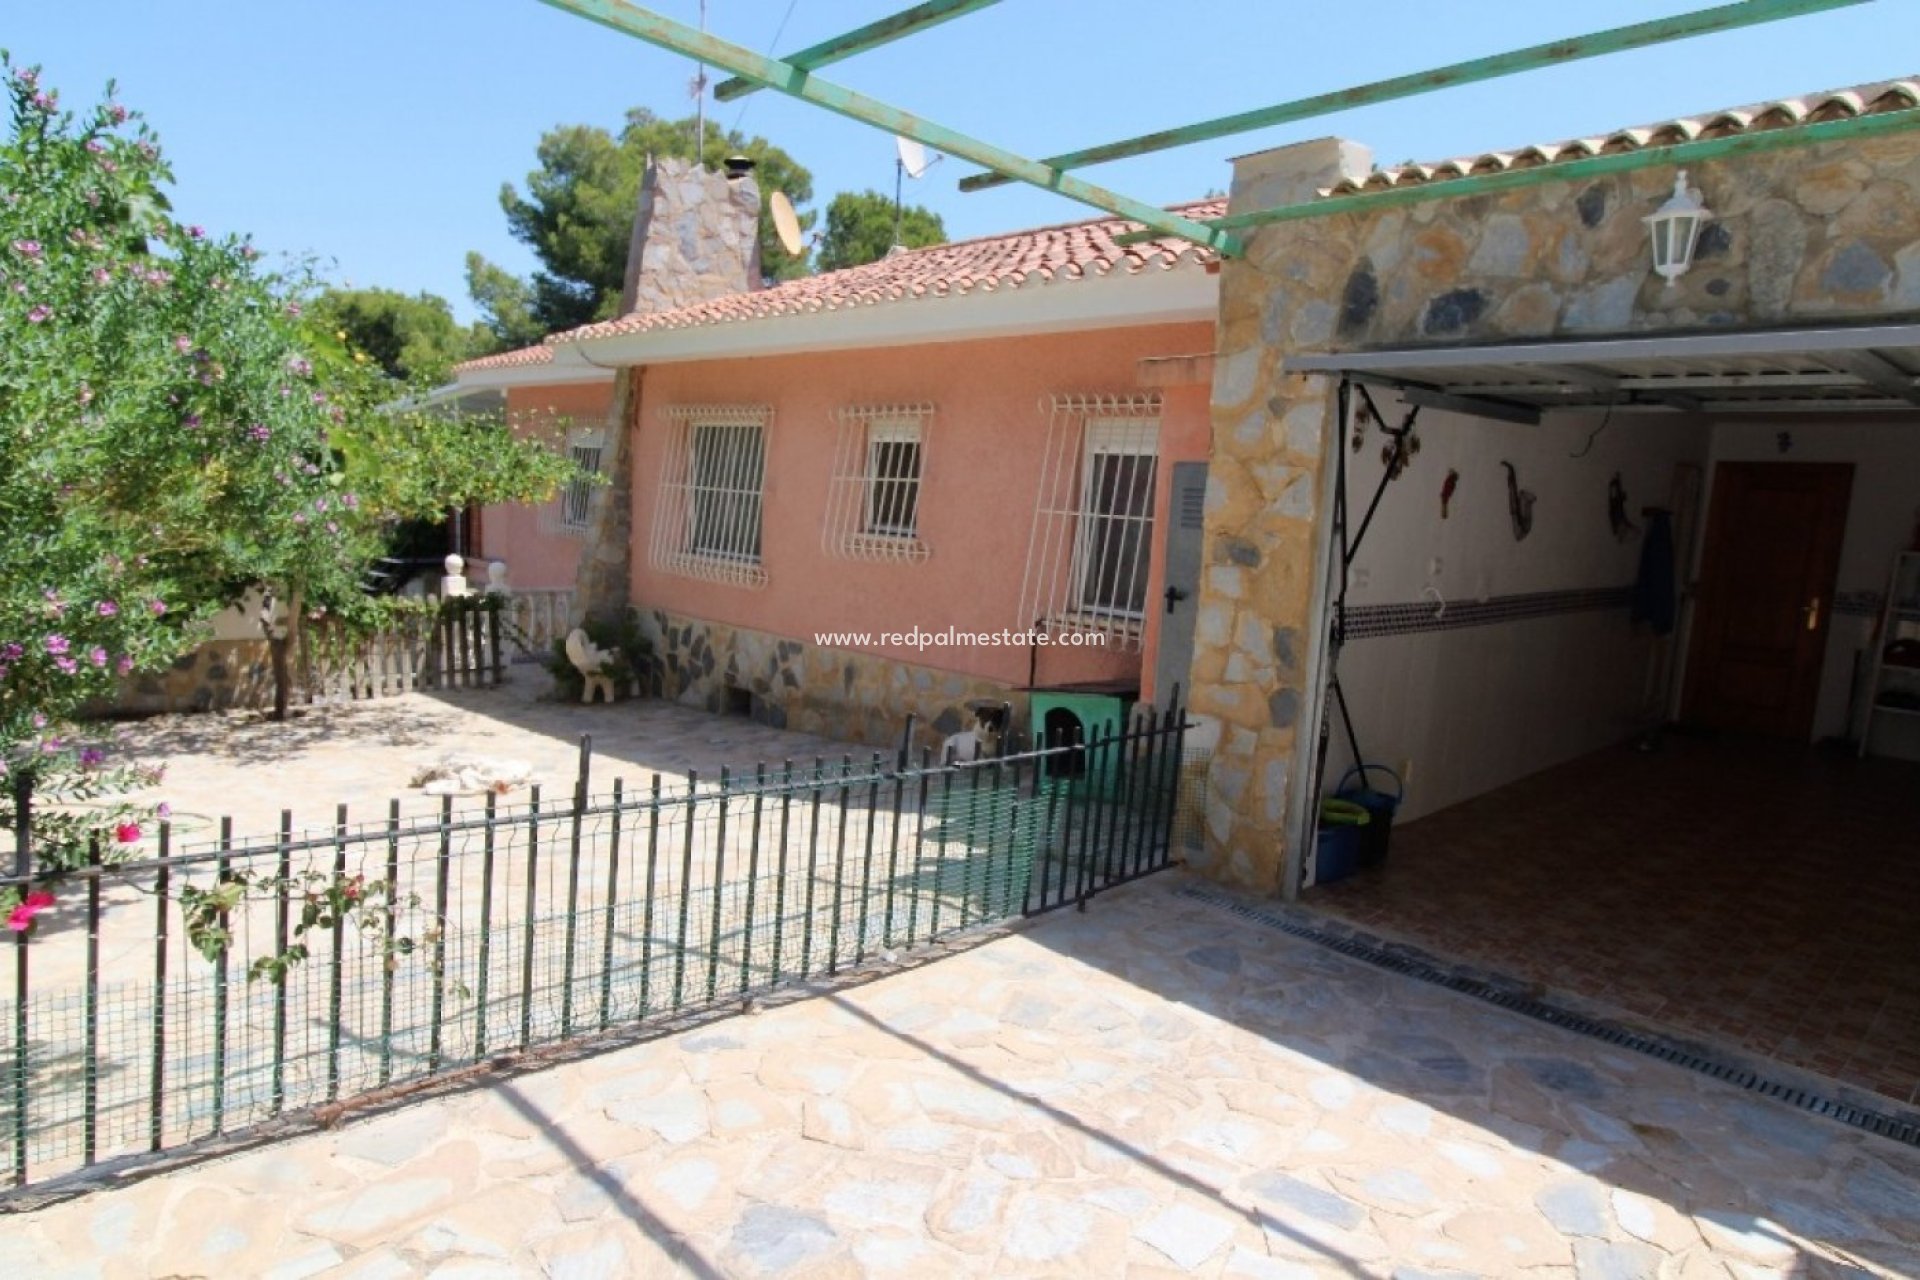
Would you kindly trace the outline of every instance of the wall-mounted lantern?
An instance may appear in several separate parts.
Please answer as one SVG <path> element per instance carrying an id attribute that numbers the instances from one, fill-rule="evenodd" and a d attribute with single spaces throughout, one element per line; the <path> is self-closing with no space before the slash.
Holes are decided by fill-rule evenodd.
<path id="1" fill-rule="evenodd" d="M 1674 192 L 1671 198 L 1652 214 L 1644 218 L 1650 234 L 1654 270 L 1666 280 L 1669 287 L 1690 268 L 1701 226 L 1715 216 L 1703 205 L 1698 191 L 1688 187 L 1686 169 L 1676 173 Z"/>

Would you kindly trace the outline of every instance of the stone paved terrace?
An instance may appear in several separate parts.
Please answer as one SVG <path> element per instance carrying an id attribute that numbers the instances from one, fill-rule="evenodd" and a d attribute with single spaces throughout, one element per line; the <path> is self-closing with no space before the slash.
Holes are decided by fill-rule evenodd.
<path id="1" fill-rule="evenodd" d="M 843 1276 L 864 1275 L 1757 1277 L 1920 1274 L 1920 1153 L 1355 962 L 1179 895 L 1177 872 L 1099 898 L 1086 915 L 1062 913 L 948 959 L 608 1054 L 503 1080 L 10 1219 L 0 1231 L 0 1274 L 11 1276 Z"/>
<path id="2" fill-rule="evenodd" d="M 819 755 L 836 761 L 844 751 L 864 759 L 873 749 L 771 728 L 742 718 L 720 717 L 653 698 L 587 706 L 542 698 L 551 681 L 538 667 L 518 665 L 499 689 L 424 693 L 298 708 L 290 722 L 277 726 L 255 711 L 162 716 L 128 725 L 124 753 L 140 763 L 166 765 L 166 779 L 145 797 L 172 804 L 178 839 L 205 841 L 222 815 L 233 816 L 236 835 L 267 835 L 277 829 L 281 809 L 292 809 L 296 829 L 329 827 L 338 803 L 348 803 L 354 821 L 384 820 L 390 799 L 400 798 L 406 815 L 436 813 L 440 801 L 408 786 L 415 771 L 453 754 L 524 761 L 549 798 L 565 800 L 574 784 L 580 734 L 594 736 L 594 792 L 601 795 L 622 774 L 629 787 L 643 786 L 655 771 L 673 783 L 695 768 L 710 781 L 724 764 L 738 771 L 762 760 L 775 768 L 788 755 L 799 765 Z M 460 797 L 456 806 L 478 806 L 479 797 Z"/>

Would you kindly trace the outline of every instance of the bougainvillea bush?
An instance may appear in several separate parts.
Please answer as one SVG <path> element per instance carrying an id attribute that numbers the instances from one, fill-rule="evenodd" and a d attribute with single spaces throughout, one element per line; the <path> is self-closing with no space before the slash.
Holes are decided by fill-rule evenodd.
<path id="1" fill-rule="evenodd" d="M 390 524 L 476 502 L 543 500 L 570 474 L 570 465 L 540 441 L 515 439 L 502 425 L 461 422 L 398 408 L 407 392 L 303 317 L 311 282 L 297 270 L 269 270 L 249 240 L 177 221 L 164 194 L 171 177 L 153 131 L 112 97 L 85 111 L 68 111 L 33 68 L 19 68 L 0 50 L 11 127 L 0 147 L 0 713 L 0 822 L 19 832 L 34 794 L 97 803 L 108 790 L 103 758 L 65 722 L 87 702 L 111 697 L 126 674 L 163 667 L 198 640 L 193 623 L 261 592 L 279 603 L 262 624 L 275 656 L 277 714 L 285 714 L 291 634 L 311 609 L 349 616 L 366 600 L 359 585 Z M 94 808 L 116 833 L 138 819 Z M 40 818 L 50 840 L 58 819 Z"/>

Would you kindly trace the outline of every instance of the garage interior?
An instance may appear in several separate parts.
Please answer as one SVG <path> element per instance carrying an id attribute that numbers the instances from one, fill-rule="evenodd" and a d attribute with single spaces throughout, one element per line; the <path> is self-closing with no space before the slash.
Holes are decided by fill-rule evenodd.
<path id="1" fill-rule="evenodd" d="M 1920 326 L 1874 325 L 1292 356 L 1287 370 L 1343 379 L 1346 416 L 1332 557 L 1350 556 L 1327 623 L 1332 680 L 1321 791 L 1403 793 L 1382 861 L 1355 869 L 1364 840 L 1326 824 L 1303 869 L 1306 905 L 1446 957 L 1613 1007 L 1628 1018 L 1781 1061 L 1907 1103 L 1920 1103 L 1920 360 Z"/>

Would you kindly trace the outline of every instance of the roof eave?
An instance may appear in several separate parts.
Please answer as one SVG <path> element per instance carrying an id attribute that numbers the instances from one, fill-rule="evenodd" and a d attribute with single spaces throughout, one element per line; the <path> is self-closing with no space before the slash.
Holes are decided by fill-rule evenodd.
<path id="1" fill-rule="evenodd" d="M 654 364 L 853 349 L 893 347 L 1215 319 L 1219 277 L 1197 262 L 1137 274 L 1119 274 L 941 296 L 764 317 L 682 328 L 660 329 L 556 343 L 553 367 L 587 371 L 594 366 Z"/>

